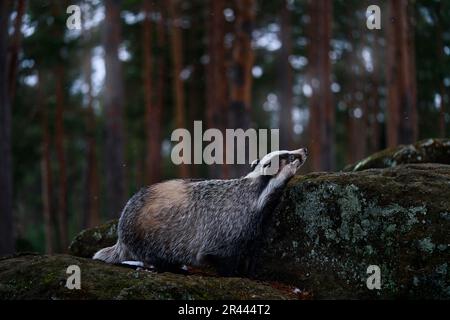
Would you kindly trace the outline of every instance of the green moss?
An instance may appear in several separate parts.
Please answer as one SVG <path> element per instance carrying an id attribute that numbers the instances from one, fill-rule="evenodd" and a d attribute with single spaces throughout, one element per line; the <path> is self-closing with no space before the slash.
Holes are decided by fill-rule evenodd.
<path id="1" fill-rule="evenodd" d="M 133 299 L 273 299 L 293 299 L 297 297 L 292 293 L 278 290 L 264 283 L 240 278 L 223 278 L 196 276 L 189 276 L 167 273 L 156 273 L 144 271 L 137 271 L 127 268 L 105 264 L 97 261 L 65 255 L 45 256 L 28 255 L 0 260 L 0 299 Z M 81 290 L 69 290 L 65 285 L 67 277 L 66 270 L 69 265 L 78 265 L 81 269 Z"/>
<path id="2" fill-rule="evenodd" d="M 385 169 L 376 169 L 352 173 L 334 173 L 314 174 L 299 178 L 291 182 L 276 213 L 273 229 L 262 258 L 269 262 L 265 268 L 267 277 L 270 269 L 276 269 L 281 275 L 274 278 L 306 287 L 318 297 L 339 298 L 419 297 L 431 297 L 450 298 L 446 292 L 450 279 L 435 268 L 450 259 L 449 251 L 442 244 L 437 251 L 435 243 L 450 243 L 449 222 L 441 217 L 446 208 L 450 207 L 450 175 L 450 167 L 442 165 L 417 164 Z M 365 284 L 367 267 L 372 264 L 381 266 L 383 289 L 379 292 L 368 290 Z M 294 249 L 291 245 L 294 241 L 300 245 Z M 415 286 L 414 276 L 421 281 Z"/>
<path id="3" fill-rule="evenodd" d="M 355 164 L 347 166 L 343 171 L 359 171 L 374 168 L 388 168 L 403 164 L 416 163 L 433 163 L 450 164 L 450 139 L 428 139 L 417 142 L 415 145 L 401 145 L 395 148 L 389 148 L 374 154 L 362 160 Z"/>

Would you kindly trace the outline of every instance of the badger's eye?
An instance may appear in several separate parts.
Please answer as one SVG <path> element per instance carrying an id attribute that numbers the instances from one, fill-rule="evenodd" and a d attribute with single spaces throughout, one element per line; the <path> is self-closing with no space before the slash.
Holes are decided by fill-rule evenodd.
<path id="1" fill-rule="evenodd" d="M 290 154 L 288 158 L 288 162 L 290 163 L 295 161 L 295 155 L 291 154 Z"/>
<path id="2" fill-rule="evenodd" d="M 269 167 L 271 163 L 269 162 L 265 163 L 263 166 L 264 168 Z"/>

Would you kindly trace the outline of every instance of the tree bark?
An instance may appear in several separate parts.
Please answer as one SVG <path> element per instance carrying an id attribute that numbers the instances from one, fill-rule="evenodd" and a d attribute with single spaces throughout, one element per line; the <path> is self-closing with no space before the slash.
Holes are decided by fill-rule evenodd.
<path id="1" fill-rule="evenodd" d="M 41 71 L 38 75 L 37 102 L 39 106 L 41 118 L 42 141 L 41 170 L 42 192 L 43 214 L 45 237 L 45 251 L 48 255 L 54 253 L 53 238 L 54 237 L 53 230 L 53 221 L 52 196 L 52 176 L 50 154 L 50 136 L 48 118 L 48 106 L 44 101 L 43 91 L 44 81 Z"/>
<path id="2" fill-rule="evenodd" d="M 416 79 L 414 48 L 414 39 L 413 29 L 411 25 L 408 2 L 407 0 L 389 0 L 389 20 L 387 33 L 388 45 L 387 73 L 388 99 L 387 140 L 390 147 L 400 144 L 404 144 L 411 143 L 417 140 L 418 132 L 417 122 Z"/>
<path id="3" fill-rule="evenodd" d="M 206 69 L 206 103 L 207 101 L 206 113 L 207 127 L 218 129 L 224 134 L 227 126 L 227 120 L 224 116 L 227 112 L 228 101 L 227 96 L 227 87 L 224 40 L 225 36 L 225 19 L 223 13 L 225 6 L 225 0 L 210 0 L 208 8 L 207 26 L 208 34 L 208 52 L 209 60 Z M 226 178 L 228 175 L 228 167 L 224 164 L 222 165 L 209 165 L 209 172 L 210 178 Z M 223 158 L 226 156 L 224 151 Z"/>
<path id="4" fill-rule="evenodd" d="M 17 0 L 17 6 L 16 17 L 14 23 L 14 31 L 10 46 L 10 51 L 9 68 L 8 75 L 9 91 L 10 101 L 11 107 L 14 103 L 16 88 L 16 82 L 18 58 L 21 41 L 22 33 L 21 34 L 22 19 L 25 9 L 25 0 Z"/>
<path id="5" fill-rule="evenodd" d="M 146 183 L 151 184 L 160 181 L 161 161 L 161 105 L 155 102 L 154 100 L 156 88 L 153 83 L 153 69 L 154 59 L 152 43 L 152 34 L 153 32 L 152 27 L 153 23 L 151 17 L 154 9 L 150 0 L 145 0 L 143 6 L 145 17 L 143 24 L 143 32 L 142 43 L 144 55 L 144 62 L 143 75 L 145 91 L 145 101 L 146 145 Z"/>
<path id="6" fill-rule="evenodd" d="M 13 211 L 12 198 L 12 172 L 11 149 L 11 112 L 10 99 L 8 91 L 7 48 L 8 50 L 8 22 L 10 14 L 10 1 L 2 1 L 0 9 L 0 155 L 0 222 L 0 255 L 10 254 L 15 251 L 14 236 Z"/>
<path id="7" fill-rule="evenodd" d="M 100 224 L 100 204 L 99 200 L 100 194 L 100 186 L 98 168 L 97 147 L 95 131 L 96 131 L 95 114 L 93 106 L 92 79 L 92 56 L 91 52 L 92 48 L 90 43 L 91 39 L 91 31 L 83 29 L 83 34 L 85 38 L 86 50 L 84 61 L 84 73 L 85 83 L 87 86 L 87 90 L 86 94 L 87 98 L 86 119 L 86 144 L 87 148 L 86 159 L 86 182 L 84 200 L 85 204 L 83 222 L 83 228 L 90 228 Z"/>
<path id="8" fill-rule="evenodd" d="M 181 73 L 183 66 L 183 56 L 182 35 L 182 31 L 180 27 L 180 21 L 178 9 L 179 2 L 176 0 L 168 0 L 168 6 L 169 14 L 171 21 L 171 51 L 173 67 L 173 80 L 174 90 L 175 106 L 176 128 L 186 128 L 185 98 L 183 81 L 181 78 Z M 189 176 L 188 168 L 188 164 L 181 164 L 179 167 L 179 174 L 181 178 L 185 178 Z"/>
<path id="9" fill-rule="evenodd" d="M 106 72 L 104 93 L 105 101 L 106 123 L 106 170 L 107 202 L 108 204 L 107 217 L 112 218 L 119 216 L 125 201 L 125 179 L 124 134 L 124 125 L 123 121 L 124 97 L 122 66 L 118 56 L 119 47 L 122 39 L 121 30 L 120 7 L 121 1 L 115 0 L 105 1 L 106 16 L 105 17 L 105 33 L 104 37 L 105 59 Z"/>
<path id="10" fill-rule="evenodd" d="M 65 106 L 63 84 L 64 86 L 64 68 L 62 64 L 55 67 L 54 73 L 56 96 L 56 132 L 55 143 L 58 162 L 58 216 L 59 238 L 60 248 L 62 252 L 66 252 L 68 248 L 68 228 L 67 192 L 67 171 L 65 149 L 65 137 L 64 118 Z"/>
<path id="11" fill-rule="evenodd" d="M 165 103 L 166 85 L 167 81 L 166 72 L 166 61 L 164 51 L 166 47 L 166 34 L 167 30 L 165 25 L 166 21 L 166 10 L 163 4 L 161 2 L 159 8 L 160 18 L 157 25 L 157 43 L 159 55 L 157 59 L 158 63 L 157 76 L 158 80 L 157 87 L 157 96 L 155 105 L 152 137 L 151 156 L 151 160 L 154 169 L 152 173 L 152 181 L 159 182 L 162 176 L 162 157 L 161 153 L 162 141 L 162 130 L 163 112 Z"/>
<path id="12" fill-rule="evenodd" d="M 310 136 L 311 164 L 313 170 L 334 170 L 335 166 L 334 149 L 334 143 L 335 114 L 330 85 L 331 83 L 331 63 L 329 58 L 332 20 L 332 2 L 329 0 L 317 0 L 313 1 L 309 1 L 309 8 L 311 19 L 309 27 L 309 47 L 308 52 L 310 84 L 312 91 L 312 95 L 310 101 Z"/>
<path id="13" fill-rule="evenodd" d="M 230 117 L 229 122 L 230 127 L 235 129 L 240 128 L 244 130 L 248 129 L 251 124 L 251 118 L 252 76 L 252 69 L 254 62 L 254 52 L 251 46 L 252 32 L 254 27 L 255 13 L 255 0 L 241 0 L 235 2 L 236 7 L 235 38 L 232 51 L 231 76 L 230 93 L 230 108 L 229 113 Z M 230 166 L 230 171 L 231 177 L 237 177 L 242 175 L 248 170 L 248 166 L 238 165 Z M 248 162 L 248 153 L 246 149 L 246 158 Z"/>
<path id="14" fill-rule="evenodd" d="M 445 76 L 443 68 L 439 68 L 438 75 L 438 85 L 440 97 L 441 97 L 439 109 L 439 136 L 445 139 L 446 135 L 445 114 L 446 114 L 445 101 L 445 91 L 444 80 Z M 440 2 L 435 2 L 435 13 L 437 20 L 437 37 L 436 50 L 438 62 L 439 67 L 444 65 L 444 50 L 443 27 L 443 19 L 441 11 L 442 10 Z"/>
<path id="15" fill-rule="evenodd" d="M 292 52 L 292 39 L 291 16 L 287 1 L 282 1 L 280 19 L 281 17 L 281 25 L 280 32 L 282 45 L 279 56 L 280 59 L 279 64 L 279 72 L 278 76 L 280 88 L 280 149 L 290 149 L 293 145 L 293 133 L 292 110 L 293 106 L 292 69 L 289 58 Z"/>

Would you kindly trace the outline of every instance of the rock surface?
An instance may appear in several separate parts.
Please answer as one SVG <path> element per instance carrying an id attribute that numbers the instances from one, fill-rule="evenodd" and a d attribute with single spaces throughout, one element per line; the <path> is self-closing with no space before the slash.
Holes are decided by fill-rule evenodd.
<path id="1" fill-rule="evenodd" d="M 403 164 L 420 163 L 431 163 L 450 164 L 450 139 L 426 139 L 410 145 L 401 145 L 395 148 L 389 148 L 376 153 L 362 160 L 355 164 L 345 167 L 343 171 L 359 171 L 374 168 L 388 168 Z"/>
<path id="2" fill-rule="evenodd" d="M 289 184 L 277 209 L 259 260 L 258 278 L 279 281 L 311 291 L 316 298 L 450 298 L 450 166 L 437 164 L 411 164 L 382 169 L 374 169 L 355 172 L 317 173 L 294 177 Z M 73 254 L 90 257 L 94 251 L 101 248 L 93 239 L 108 239 L 108 245 L 114 243 L 114 222 L 102 228 L 87 231 L 79 235 L 71 246 Z M 370 265 L 378 265 L 381 273 L 381 290 L 368 290 L 366 283 L 368 278 L 367 269 Z M 102 230 L 106 235 L 95 235 Z"/>
<path id="3" fill-rule="evenodd" d="M 69 250 L 71 254 L 76 256 L 88 258 L 92 258 L 95 253 L 100 249 L 105 247 L 112 246 L 117 240 L 117 220 L 113 220 L 97 227 L 91 229 L 87 229 L 78 234 L 74 239 L 70 245 Z"/>
<path id="4" fill-rule="evenodd" d="M 266 279 L 277 279 L 309 290 L 318 298 L 450 298 L 450 166 L 435 164 L 416 164 L 399 166 L 387 169 L 374 169 L 357 172 L 331 173 L 317 173 L 296 177 L 290 182 L 283 199 L 274 216 L 273 227 L 268 236 L 261 259 L 260 277 Z M 365 284 L 369 276 L 366 269 L 371 265 L 377 265 L 381 272 L 381 290 L 369 290 Z"/>
<path id="5" fill-rule="evenodd" d="M 50 299 L 54 300 L 65 299 L 168 299 L 187 300 L 194 299 L 198 300 L 211 299 L 295 299 L 298 297 L 290 290 L 281 290 L 261 282 L 238 278 L 223 278 L 199 276 L 185 276 L 180 274 L 162 273 L 157 273 L 106 264 L 98 261 L 66 255 L 20 255 L 10 258 L 0 259 L 0 300 L 17 299 Z M 71 275 L 66 273 L 67 267 L 71 265 L 78 265 L 81 270 L 81 290 L 65 288 L 67 278 Z"/>

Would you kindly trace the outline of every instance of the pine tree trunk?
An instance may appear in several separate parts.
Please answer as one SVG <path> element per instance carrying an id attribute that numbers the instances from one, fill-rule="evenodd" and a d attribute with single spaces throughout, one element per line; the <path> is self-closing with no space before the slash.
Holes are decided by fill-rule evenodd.
<path id="1" fill-rule="evenodd" d="M 335 165 L 334 152 L 334 138 L 335 114 L 330 85 L 331 83 L 331 64 L 329 56 L 331 35 L 332 15 L 332 2 L 329 0 L 318 0 L 314 1 L 309 1 L 309 8 L 311 19 L 309 27 L 309 37 L 310 39 L 308 52 L 310 84 L 312 91 L 312 95 L 310 101 L 310 138 L 311 162 L 313 170 L 334 170 Z"/>
<path id="2" fill-rule="evenodd" d="M 414 48 L 414 39 L 413 29 L 411 25 L 408 2 L 407 0 L 389 0 L 389 18 L 387 35 L 388 43 L 387 75 L 388 99 L 387 140 L 390 147 L 400 144 L 404 144 L 411 143 L 417 140 L 418 132 L 417 124 L 416 79 Z"/>
<path id="3" fill-rule="evenodd" d="M 52 178 L 50 154 L 50 136 L 48 118 L 48 105 L 44 101 L 43 91 L 44 81 L 41 71 L 38 75 L 38 91 L 37 102 L 39 106 L 41 118 L 42 140 L 41 172 L 42 186 L 43 219 L 44 220 L 45 240 L 45 251 L 48 255 L 54 253 L 53 238 L 53 222 L 52 199 Z"/>
<path id="4" fill-rule="evenodd" d="M 445 76 L 443 68 L 439 68 L 438 75 L 438 85 L 440 97 L 439 122 L 439 136 L 444 139 L 446 136 L 445 113 L 446 115 L 445 106 L 445 91 L 444 80 Z M 441 10 L 441 2 L 436 2 L 435 14 L 437 18 L 437 38 L 436 49 L 439 67 L 444 65 L 444 55 L 443 26 L 443 20 Z"/>
<path id="5" fill-rule="evenodd" d="M 279 73 L 278 77 L 280 88 L 280 149 L 291 149 L 293 146 L 293 133 L 292 110 L 293 106 L 292 69 L 289 61 L 289 57 L 292 53 L 292 41 L 291 14 L 288 8 L 288 1 L 282 1 L 280 19 L 281 17 L 281 27 L 280 31 L 282 46 L 280 50 Z"/>
<path id="6" fill-rule="evenodd" d="M 25 0 L 17 0 L 17 8 L 16 15 L 14 23 L 14 32 L 11 41 L 10 49 L 9 70 L 8 78 L 10 102 L 11 107 L 14 103 L 15 94 L 16 90 L 18 58 L 21 41 L 22 33 L 21 34 L 22 19 L 25 9 Z"/>
<path id="7" fill-rule="evenodd" d="M 55 68 L 54 72 L 56 101 L 56 133 L 55 142 L 58 165 L 58 217 L 59 237 L 60 251 L 66 252 L 68 248 L 68 235 L 67 214 L 68 216 L 67 207 L 67 176 L 66 167 L 65 142 L 64 115 L 65 106 L 63 86 L 64 82 L 64 67 L 60 65 Z"/>
<path id="8" fill-rule="evenodd" d="M 115 0 L 105 1 L 106 16 L 105 17 L 105 33 L 104 37 L 105 59 L 106 72 L 104 93 L 105 101 L 106 123 L 106 176 L 107 202 L 108 206 L 107 215 L 108 218 L 114 218 L 119 216 L 125 203 L 125 174 L 124 137 L 124 125 L 123 121 L 124 97 L 123 78 L 121 62 L 118 57 L 118 51 L 122 39 L 121 30 L 120 7 L 121 1 Z"/>
<path id="9" fill-rule="evenodd" d="M 91 63 L 92 58 L 91 51 L 92 49 L 90 45 L 91 35 L 90 31 L 83 30 L 83 34 L 85 37 L 85 41 L 87 48 L 87 52 L 85 56 L 84 67 L 84 76 L 87 87 L 86 129 L 86 144 L 87 148 L 86 161 L 86 183 L 84 199 L 85 205 L 85 209 L 83 221 L 83 228 L 91 228 L 98 225 L 100 222 L 100 204 L 99 200 L 100 192 L 100 188 L 98 168 L 97 147 L 95 131 L 96 131 L 95 114 L 93 106 L 92 79 L 92 67 Z"/>
<path id="10" fill-rule="evenodd" d="M 153 87 L 152 66 L 153 62 L 152 41 L 152 23 L 151 19 L 152 11 L 152 5 L 150 0 L 145 0 L 143 4 L 143 10 L 145 17 L 143 23 L 142 41 L 144 66 L 143 71 L 144 90 L 145 110 L 145 121 L 146 143 L 146 180 L 147 184 L 153 183 L 153 174 L 154 168 L 151 157 L 152 153 L 156 150 L 151 150 L 152 144 L 152 121 L 154 105 L 153 104 Z"/>
<path id="11" fill-rule="evenodd" d="M 171 21 L 171 46 L 173 69 L 173 83 L 174 87 L 176 127 L 179 128 L 186 128 L 185 98 L 183 81 L 181 78 L 181 73 L 183 66 L 183 56 L 182 35 L 182 31 L 180 25 L 181 22 L 179 16 L 178 10 L 179 2 L 178 0 L 169 0 L 168 3 L 169 14 Z M 179 167 L 179 175 L 181 178 L 185 178 L 189 176 L 188 168 L 188 164 L 181 164 Z"/>
<path id="12" fill-rule="evenodd" d="M 206 113 L 207 127 L 218 129 L 225 135 L 225 130 L 227 126 L 227 120 L 224 116 L 227 112 L 228 101 L 227 96 L 227 85 L 225 59 L 225 48 L 224 44 L 225 32 L 225 19 L 223 13 L 225 6 L 225 0 L 210 0 L 208 8 L 207 26 L 208 34 L 208 52 L 209 60 L 206 69 L 206 96 L 207 106 Z M 227 177 L 228 168 L 225 164 L 221 165 L 209 165 L 209 174 L 210 178 L 223 178 Z M 224 160 L 226 155 L 223 154 Z"/>
<path id="13" fill-rule="evenodd" d="M 163 112 L 165 104 L 166 85 L 167 81 L 166 72 L 166 61 L 164 51 L 166 47 L 166 13 L 164 5 L 161 2 L 159 8 L 160 18 L 157 25 L 157 43 L 159 55 L 157 59 L 158 63 L 157 74 L 157 82 L 156 101 L 154 110 L 153 123 L 154 121 L 151 144 L 152 151 L 150 155 L 153 168 L 152 175 L 152 181 L 159 182 L 162 176 L 162 158 L 161 154 L 162 140 L 162 132 Z"/>
<path id="14" fill-rule="evenodd" d="M 2 1 L 0 9 L 0 155 L 0 222 L 0 255 L 10 254 L 15 251 L 14 236 L 13 211 L 12 204 L 12 171 L 11 148 L 11 109 L 8 88 L 7 54 L 8 44 L 8 22 L 10 14 L 9 5 L 9 1 Z"/>
<path id="15" fill-rule="evenodd" d="M 236 129 L 240 128 L 244 130 L 249 129 L 251 125 L 252 79 L 252 69 L 254 62 L 254 54 L 251 43 L 255 17 L 255 0 L 240 0 L 235 3 L 236 7 L 235 38 L 232 52 L 230 97 L 229 122 L 230 128 Z M 230 173 L 231 177 L 238 177 L 243 175 L 248 169 L 248 165 L 235 165 L 230 167 Z M 246 161 L 249 161 L 247 149 L 246 151 Z M 237 155 L 237 150 L 235 145 L 235 158 Z"/>
<path id="16" fill-rule="evenodd" d="M 145 104 L 146 142 L 146 166 L 145 170 L 146 174 L 146 183 L 151 184 L 160 181 L 161 161 L 161 111 L 162 105 L 154 102 L 156 88 L 153 83 L 153 71 L 154 59 L 152 43 L 152 33 L 153 33 L 151 17 L 153 9 L 151 0 L 146 0 L 144 3 L 144 12 L 146 17 L 143 23 L 143 32 L 142 43 L 144 55 L 144 62 L 143 75 L 145 90 Z"/>

